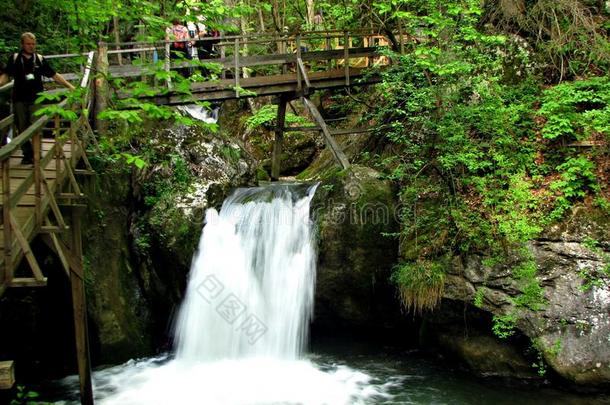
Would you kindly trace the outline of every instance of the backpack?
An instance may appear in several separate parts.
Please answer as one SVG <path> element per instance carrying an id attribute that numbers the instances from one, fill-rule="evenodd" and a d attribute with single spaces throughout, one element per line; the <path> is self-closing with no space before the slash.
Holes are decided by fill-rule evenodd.
<path id="1" fill-rule="evenodd" d="M 175 40 L 179 41 L 188 40 L 189 38 L 188 30 L 184 26 L 178 25 L 176 26 L 172 26 L 172 31 L 171 29 L 172 35 L 173 35 Z M 173 42 L 173 47 L 177 49 L 182 49 L 186 48 L 187 44 L 187 42 Z"/>
<path id="2" fill-rule="evenodd" d="M 35 66 L 39 66 L 42 65 L 43 56 L 41 54 L 35 53 L 34 56 L 35 57 L 34 64 Z M 19 58 L 20 53 L 14 53 L 13 56 L 13 63 L 16 63 L 18 56 Z"/>

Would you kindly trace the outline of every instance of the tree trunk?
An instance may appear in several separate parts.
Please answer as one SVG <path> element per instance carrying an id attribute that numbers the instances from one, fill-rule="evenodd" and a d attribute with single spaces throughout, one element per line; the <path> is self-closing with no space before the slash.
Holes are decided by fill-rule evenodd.
<path id="1" fill-rule="evenodd" d="M 306 0 L 306 19 L 307 19 L 306 23 L 308 27 L 313 27 L 313 23 L 315 11 L 314 8 L 314 0 Z"/>

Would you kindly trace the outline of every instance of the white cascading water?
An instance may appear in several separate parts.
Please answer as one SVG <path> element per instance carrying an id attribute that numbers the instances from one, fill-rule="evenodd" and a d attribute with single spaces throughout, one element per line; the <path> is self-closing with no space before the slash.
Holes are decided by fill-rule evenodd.
<path id="1" fill-rule="evenodd" d="M 315 276 L 315 248 L 312 223 L 309 217 L 310 203 L 316 186 L 294 185 L 273 185 L 262 188 L 240 189 L 225 201 L 219 214 L 213 209 L 206 211 L 206 222 L 197 252 L 194 258 L 186 294 L 175 325 L 176 349 L 175 357 L 168 356 L 137 361 L 96 372 L 93 377 L 97 402 L 106 405 L 159 405 L 173 404 L 240 405 L 270 404 L 341 405 L 369 403 L 367 398 L 383 396 L 383 390 L 371 385 L 371 377 L 348 367 L 334 364 L 321 367 L 301 356 L 305 344 L 313 307 Z"/>
<path id="2" fill-rule="evenodd" d="M 308 326 L 312 314 L 315 278 L 315 254 L 311 222 L 309 218 L 309 204 L 316 186 L 301 191 L 285 186 L 270 186 L 265 188 L 239 189 L 225 201 L 219 215 L 214 209 L 206 212 L 206 224 L 193 265 L 185 298 L 176 325 L 177 359 L 185 361 L 204 361 L 262 356 L 284 359 L 298 359 L 306 341 Z"/>

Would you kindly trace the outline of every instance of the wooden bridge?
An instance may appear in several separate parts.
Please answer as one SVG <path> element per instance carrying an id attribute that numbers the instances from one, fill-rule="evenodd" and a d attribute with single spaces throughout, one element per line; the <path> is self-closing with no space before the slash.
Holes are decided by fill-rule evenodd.
<path id="1" fill-rule="evenodd" d="M 218 77 L 192 81 L 188 92 L 180 91 L 167 73 L 176 69 L 197 69 L 200 64 L 189 61 L 170 63 L 168 43 L 125 43 L 112 50 L 102 43 L 96 52 L 88 52 L 81 74 L 63 73 L 68 80 L 79 80 L 85 95 L 80 105 L 69 105 L 66 99 L 56 106 L 73 111 L 78 118 L 74 120 L 63 120 L 58 116 L 44 115 L 26 130 L 0 149 L 2 223 L 0 235 L 0 298 L 11 287 L 43 287 L 48 282 L 29 243 L 39 236 L 57 255 L 71 283 L 82 403 L 93 404 L 89 362 L 80 221 L 81 212 L 86 201 L 78 179 L 94 173 L 87 158 L 87 150 L 95 140 L 88 111 L 99 112 L 106 108 L 110 95 L 109 82 L 116 78 L 140 78 L 154 84 L 155 94 L 136 95 L 121 91 L 114 94 L 115 100 L 125 108 L 135 108 L 128 103 L 135 98 L 167 105 L 186 104 L 201 101 L 215 101 L 258 96 L 276 96 L 279 104 L 273 156 L 272 178 L 278 179 L 284 130 L 286 106 L 291 99 L 300 98 L 314 119 L 340 166 L 346 168 L 349 162 L 335 141 L 321 115 L 308 96 L 316 90 L 367 84 L 379 82 L 379 75 L 363 75 L 367 66 L 388 64 L 390 60 L 381 54 L 379 45 L 386 46 L 388 41 L 378 35 L 367 33 L 350 33 L 331 31 L 291 35 L 258 35 L 209 39 L 216 41 L 217 57 L 203 62 L 218 66 Z M 34 164 L 25 166 L 21 164 L 21 145 L 30 140 L 34 148 Z M 12 115 L 0 121 L 0 132 L 12 126 L 14 120 Z M 48 56 L 49 59 L 84 56 L 73 54 Z M 26 274 L 21 263 L 24 257 L 28 265 Z"/>
<path id="2" fill-rule="evenodd" d="M 284 132 L 286 105 L 291 100 L 300 98 L 312 117 L 337 163 L 344 169 L 349 167 L 349 162 L 335 140 L 315 105 L 309 98 L 313 91 L 373 84 L 380 81 L 380 75 L 367 67 L 385 67 L 391 60 L 381 51 L 389 46 L 389 41 L 385 36 L 368 31 L 353 32 L 337 31 L 314 31 L 293 35 L 259 34 L 245 36 L 225 37 L 220 39 L 208 38 L 203 41 L 215 41 L 216 57 L 202 61 L 207 66 L 215 66 L 220 73 L 217 77 L 203 77 L 194 75 L 195 79 L 187 91 L 179 91 L 173 87 L 171 79 L 166 80 L 165 87 L 159 87 L 150 94 L 143 95 L 141 91 L 120 91 L 117 95 L 121 108 L 129 109 L 136 105 L 133 100 L 153 102 L 158 105 L 176 105 L 207 101 L 221 101 L 246 97 L 277 96 L 278 108 L 277 122 L 272 158 L 271 179 L 278 180 L 280 172 Z M 110 51 L 107 44 L 100 44 L 97 69 L 103 78 L 118 78 L 141 77 L 144 82 L 148 77 L 157 78 L 161 70 L 167 72 L 173 69 L 200 69 L 200 63 L 189 61 L 170 64 L 169 43 L 162 42 L 155 44 L 128 43 L 117 44 L 116 49 Z M 124 54 L 136 55 L 137 63 L 129 65 L 121 64 L 110 66 L 108 58 L 115 54 L 119 63 Z M 105 81 L 98 78 L 99 94 L 109 94 Z M 98 110 L 105 109 L 106 101 L 98 99 Z M 400 34 L 400 45 L 404 40 Z"/>

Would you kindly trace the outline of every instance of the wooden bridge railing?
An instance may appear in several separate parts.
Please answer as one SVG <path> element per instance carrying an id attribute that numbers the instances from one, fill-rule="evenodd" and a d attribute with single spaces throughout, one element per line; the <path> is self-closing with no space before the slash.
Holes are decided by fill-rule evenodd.
<path id="1" fill-rule="evenodd" d="M 56 178 L 53 189 L 59 191 L 61 182 L 67 179 L 60 177 L 65 175 L 75 191 L 80 195 L 80 190 L 74 175 L 73 168 L 80 157 L 86 159 L 85 148 L 77 135 L 80 125 L 89 125 L 81 114 L 78 120 L 70 124 L 65 133 L 61 131 L 59 116 L 44 115 L 36 120 L 33 124 L 7 144 L 0 148 L 0 170 L 2 174 L 2 193 L 3 261 L 0 271 L 0 293 L 13 282 L 15 264 L 23 253 L 33 271 L 34 279 L 31 284 L 44 283 L 44 277 L 29 247 L 27 236 L 33 233 L 61 230 L 66 227 L 49 181 L 45 176 L 45 170 L 54 158 Z M 12 172 L 17 169 L 15 165 L 11 165 L 11 157 L 23 144 L 31 140 L 34 152 L 33 167 L 16 186 L 12 187 L 11 180 Z M 32 186 L 34 187 L 34 223 L 26 222 L 27 228 L 21 227 L 13 212 L 21 203 Z M 54 143 L 49 151 L 42 157 L 42 130 L 49 123 L 53 124 Z M 94 52 L 89 52 L 86 68 L 79 87 L 89 89 L 91 82 L 91 68 L 93 61 Z M 44 223 L 44 213 L 49 207 L 52 211 L 57 222 L 55 228 Z M 0 131 L 12 125 L 14 121 L 13 114 L 0 122 Z M 61 108 L 70 108 L 76 111 L 80 110 L 79 106 L 67 106 L 67 99 L 56 105 Z M 69 159 L 63 146 L 69 141 Z M 90 100 L 91 94 L 87 91 L 86 100 Z"/>
<path id="2" fill-rule="evenodd" d="M 216 56 L 209 59 L 204 59 L 203 62 L 221 65 L 221 79 L 231 78 L 236 98 L 240 96 L 243 79 L 253 76 L 259 77 L 285 74 L 291 72 L 296 72 L 299 89 L 303 87 L 304 76 L 298 66 L 299 58 L 303 68 L 307 67 L 310 71 L 320 71 L 343 68 L 344 84 L 350 86 L 350 67 L 367 67 L 374 64 L 389 64 L 389 59 L 381 54 L 380 49 L 389 47 L 389 39 L 383 35 L 369 31 L 312 31 L 293 35 L 257 34 L 200 39 L 196 42 L 212 41 L 216 50 Z M 161 41 L 151 43 L 135 42 L 116 44 L 117 49 L 107 50 L 107 44 L 100 44 L 106 49 L 99 54 L 115 55 L 133 54 L 138 63 L 130 65 L 126 63 L 120 66 L 110 64 L 109 74 L 115 77 L 131 77 L 152 75 L 155 71 L 151 62 L 165 60 L 165 70 L 176 69 L 197 68 L 198 62 L 184 61 L 169 64 L 169 44 L 177 41 Z M 125 57 L 122 61 L 130 59 Z"/>

